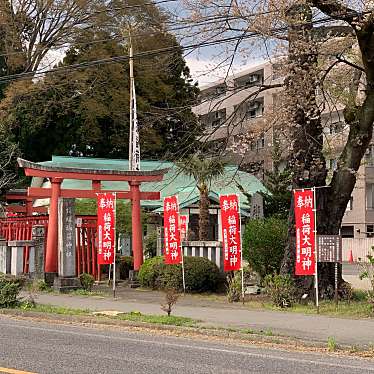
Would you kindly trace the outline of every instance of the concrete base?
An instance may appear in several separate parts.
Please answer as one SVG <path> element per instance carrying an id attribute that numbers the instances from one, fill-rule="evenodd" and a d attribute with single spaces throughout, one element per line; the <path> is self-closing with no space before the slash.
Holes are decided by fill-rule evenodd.
<path id="1" fill-rule="evenodd" d="M 79 278 L 75 277 L 59 277 L 55 278 L 53 286 L 54 290 L 58 291 L 62 293 L 81 288 L 81 284 Z"/>
<path id="2" fill-rule="evenodd" d="M 54 284 L 55 279 L 58 277 L 58 273 L 56 273 L 46 272 L 45 275 L 45 281 L 48 286 L 52 287 Z"/>
<path id="3" fill-rule="evenodd" d="M 129 287 L 132 288 L 136 288 L 140 287 L 140 284 L 138 280 L 138 272 L 134 270 L 130 270 L 129 273 Z"/>

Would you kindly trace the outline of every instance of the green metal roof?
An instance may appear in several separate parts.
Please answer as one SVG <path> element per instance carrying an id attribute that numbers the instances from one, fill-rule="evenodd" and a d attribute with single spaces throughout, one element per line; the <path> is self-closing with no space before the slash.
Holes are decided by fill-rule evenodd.
<path id="1" fill-rule="evenodd" d="M 141 161 L 141 170 L 150 170 L 169 169 L 168 173 L 166 173 L 162 182 L 148 182 L 141 185 L 141 191 L 153 191 L 161 193 L 161 200 L 157 201 L 142 201 L 142 206 L 147 209 L 162 211 L 162 199 L 167 196 L 177 194 L 181 208 L 185 207 L 198 201 L 199 199 L 199 192 L 196 186 L 194 179 L 180 172 L 174 163 L 163 161 Z M 239 194 L 241 205 L 244 210 L 249 210 L 246 197 L 239 190 L 235 182 L 238 182 L 248 193 L 252 194 L 256 192 L 266 192 L 266 189 L 260 181 L 254 176 L 248 173 L 242 171 L 238 171 L 236 166 L 226 166 L 223 175 L 218 179 L 213 181 L 210 188 L 210 197 L 215 201 L 220 194 L 226 194 L 235 193 Z M 94 158 L 59 156 L 53 156 L 51 161 L 40 162 L 40 164 L 53 166 L 66 167 L 75 167 L 91 169 L 101 169 L 128 170 L 128 160 Z M 91 181 L 65 179 L 61 188 L 78 189 L 91 189 Z M 102 181 L 102 189 L 115 190 L 128 190 L 128 182 L 120 182 Z"/>

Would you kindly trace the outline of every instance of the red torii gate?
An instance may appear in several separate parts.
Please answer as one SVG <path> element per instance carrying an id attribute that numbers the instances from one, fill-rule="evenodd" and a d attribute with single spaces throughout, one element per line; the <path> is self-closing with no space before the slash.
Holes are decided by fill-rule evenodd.
<path id="1" fill-rule="evenodd" d="M 26 216 L 30 216 L 34 213 L 45 214 L 47 213 L 47 207 L 33 207 L 33 199 L 27 196 L 27 190 L 21 189 L 13 189 L 6 192 L 5 198 L 7 203 L 11 203 L 12 201 L 16 201 L 19 203 L 6 206 L 6 212 L 11 213 L 22 214 Z M 22 206 L 19 202 L 23 202 Z"/>
<path id="2" fill-rule="evenodd" d="M 25 175 L 35 177 L 48 178 L 51 183 L 51 188 L 28 187 L 27 196 L 32 199 L 45 198 L 50 198 L 50 205 L 48 229 L 45 262 L 45 273 L 57 273 L 58 269 L 58 201 L 59 197 L 68 198 L 96 198 L 96 193 L 101 192 L 116 192 L 119 199 L 130 199 L 132 208 L 132 241 L 134 260 L 134 270 L 138 271 L 143 261 L 141 210 L 140 200 L 160 200 L 160 192 L 141 192 L 140 187 L 141 183 L 146 182 L 161 181 L 169 169 L 135 171 L 104 169 L 91 169 L 71 167 L 64 167 L 49 165 L 43 165 L 18 158 L 18 163 L 20 167 L 24 168 Z M 64 179 L 87 180 L 91 180 L 92 184 L 92 189 L 88 190 L 66 189 L 62 189 L 61 185 Z M 128 182 L 130 187 L 130 191 L 114 191 L 101 189 L 101 181 L 115 181 Z"/>

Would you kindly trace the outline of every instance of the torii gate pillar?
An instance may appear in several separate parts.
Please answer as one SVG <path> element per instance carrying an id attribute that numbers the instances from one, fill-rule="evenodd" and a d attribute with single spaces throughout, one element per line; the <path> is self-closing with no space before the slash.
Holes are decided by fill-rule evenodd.
<path id="1" fill-rule="evenodd" d="M 46 273 L 51 273 L 52 280 L 58 271 L 58 264 L 57 260 L 58 256 L 58 202 L 60 194 L 62 179 L 58 178 L 51 178 L 51 191 L 50 206 L 49 217 L 48 230 L 46 250 L 45 269 Z"/>
<path id="2" fill-rule="evenodd" d="M 138 272 L 143 262 L 143 254 L 142 231 L 141 215 L 140 192 L 140 182 L 129 182 L 131 194 L 132 220 L 132 245 L 134 260 L 134 270 Z"/>

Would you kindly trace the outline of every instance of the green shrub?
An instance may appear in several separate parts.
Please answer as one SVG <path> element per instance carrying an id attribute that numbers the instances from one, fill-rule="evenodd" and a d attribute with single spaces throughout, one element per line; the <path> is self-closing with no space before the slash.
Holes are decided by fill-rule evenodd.
<path id="1" fill-rule="evenodd" d="M 119 266 L 120 278 L 121 279 L 128 279 L 129 275 L 129 271 L 134 269 L 134 262 L 133 257 L 129 256 L 121 256 L 117 264 Z"/>
<path id="2" fill-rule="evenodd" d="M 14 277 L 10 276 L 2 275 L 0 277 L 0 308 L 10 308 L 15 307 L 18 303 L 18 296 L 24 282 L 19 278 Z"/>
<path id="3" fill-rule="evenodd" d="M 156 256 L 157 250 L 157 231 L 153 231 L 145 237 L 144 244 L 144 254 L 146 258 L 151 258 Z"/>
<path id="4" fill-rule="evenodd" d="M 87 291 L 91 291 L 94 283 L 95 281 L 94 277 L 92 275 L 85 273 L 83 273 L 79 276 L 82 288 Z"/>
<path id="5" fill-rule="evenodd" d="M 246 226 L 244 235 L 243 246 L 243 256 L 245 260 L 247 260 L 253 270 L 259 274 L 262 279 L 269 274 L 279 273 L 281 262 L 282 261 L 287 238 L 287 221 L 272 217 L 270 218 L 250 220 Z"/>
<path id="6" fill-rule="evenodd" d="M 163 257 L 155 257 L 145 261 L 139 272 L 139 281 L 141 286 L 156 289 L 173 289 L 177 291 L 183 291 L 182 270 L 181 265 L 165 265 Z M 220 275 L 218 267 L 212 262 L 206 258 L 192 257 L 184 257 L 186 291 L 197 292 L 215 291 L 219 285 Z"/>
<path id="7" fill-rule="evenodd" d="M 40 292 L 50 291 L 51 289 L 51 288 L 44 280 L 38 279 L 36 279 L 27 284 L 27 289 L 31 292 Z"/>
<path id="8" fill-rule="evenodd" d="M 360 257 L 359 260 L 359 265 L 361 269 L 360 278 L 361 279 L 368 279 L 368 280 L 370 284 L 370 288 L 367 292 L 367 302 L 371 305 L 373 312 L 374 310 L 374 247 L 371 247 L 371 251 L 367 254 L 366 258 L 367 262 L 363 262 Z"/>
<path id="9" fill-rule="evenodd" d="M 264 280 L 265 290 L 266 293 L 270 298 L 272 302 L 275 306 L 282 307 L 290 307 L 296 299 L 297 290 L 293 279 L 288 275 L 279 275 L 275 274 L 273 275 L 267 275 Z"/>

